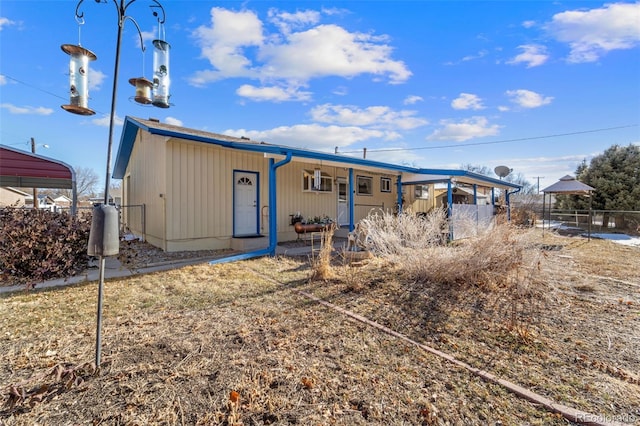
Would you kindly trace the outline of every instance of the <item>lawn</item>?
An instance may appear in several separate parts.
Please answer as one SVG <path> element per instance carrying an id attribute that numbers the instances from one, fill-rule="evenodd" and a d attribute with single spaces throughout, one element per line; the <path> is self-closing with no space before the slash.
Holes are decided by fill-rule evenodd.
<path id="1" fill-rule="evenodd" d="M 258 259 L 219 265 L 206 264 L 105 282 L 102 364 L 98 372 L 93 369 L 97 283 L 4 295 L 0 302 L 0 386 L 5 404 L 0 410 L 0 425 L 126 424 L 251 425 L 257 424 L 340 425 L 502 424 L 567 425 L 564 418 L 409 342 L 427 345 L 554 401 L 596 416 L 592 420 L 640 423 L 640 249 L 611 242 L 528 232 L 525 256 L 537 259 L 534 269 L 527 270 L 527 291 L 482 286 L 424 283 L 408 275 L 400 263 L 376 258 L 348 265 L 336 252 L 330 278 L 313 281 L 315 259 L 283 257 Z M 344 314 L 344 309 L 403 335 L 406 340 Z M 307 297 L 321 298 L 342 311 Z"/>

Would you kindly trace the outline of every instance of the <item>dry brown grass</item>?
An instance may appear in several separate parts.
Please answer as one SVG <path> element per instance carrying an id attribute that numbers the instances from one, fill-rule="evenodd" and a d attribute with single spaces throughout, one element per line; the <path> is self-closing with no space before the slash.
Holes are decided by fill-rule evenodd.
<path id="1" fill-rule="evenodd" d="M 320 248 L 318 254 L 312 253 L 311 266 L 312 271 L 311 280 L 325 280 L 333 278 L 335 276 L 332 265 L 333 238 L 336 228 L 335 224 L 321 234 Z"/>
<path id="2" fill-rule="evenodd" d="M 475 367 L 485 369 L 564 404 L 604 416 L 630 422 L 639 420 L 638 360 L 640 356 L 640 251 L 604 241 L 563 237 L 535 232 L 521 235 L 523 258 L 540 257 L 540 263 L 531 274 L 531 285 L 544 293 L 539 309 L 519 311 L 531 334 L 524 338 L 510 328 L 511 312 L 497 286 L 465 286 L 417 281 L 397 264 L 376 257 L 356 268 L 334 258 L 332 279 L 309 281 L 313 272 L 309 263 L 301 258 L 266 258 L 228 264 L 194 266 L 105 283 L 103 368 L 94 376 L 84 366 L 93 359 L 96 284 L 3 296 L 0 302 L 0 389 L 8 402 L 12 386 L 26 398 L 0 410 L 1 425 L 62 424 L 335 424 L 346 425 L 369 424 L 567 424 L 564 420 L 427 353 L 306 299 L 294 290 L 304 290 L 459 358 Z M 606 273 L 597 273 L 597 263 L 608 263 Z"/>

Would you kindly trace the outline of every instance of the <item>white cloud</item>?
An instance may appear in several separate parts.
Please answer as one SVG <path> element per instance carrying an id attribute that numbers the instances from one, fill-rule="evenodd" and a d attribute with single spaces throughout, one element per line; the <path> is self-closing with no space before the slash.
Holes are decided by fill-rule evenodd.
<path id="1" fill-rule="evenodd" d="M 7 80 L 5 76 L 1 74 L 0 75 L 0 86 L 3 85 L 7 84 Z"/>
<path id="2" fill-rule="evenodd" d="M 452 108 L 459 110 L 480 110 L 485 108 L 482 103 L 482 99 L 474 94 L 465 93 L 461 93 L 458 98 L 454 99 L 451 103 Z"/>
<path id="3" fill-rule="evenodd" d="M 348 94 L 349 93 L 348 88 L 347 86 L 339 86 L 332 91 L 333 94 L 340 96 L 344 96 Z"/>
<path id="4" fill-rule="evenodd" d="M 248 98 L 255 101 L 272 101 L 276 102 L 287 101 L 302 101 L 311 99 L 311 92 L 299 91 L 291 87 L 286 87 L 286 88 L 274 86 L 268 87 L 256 87 L 252 85 L 246 84 L 241 86 L 236 90 L 236 94 L 242 97 Z"/>
<path id="5" fill-rule="evenodd" d="M 214 68 L 213 70 L 198 71 L 189 79 L 193 85 L 201 85 L 221 79 L 233 77 L 256 77 L 256 72 L 250 68 L 251 63 L 250 59 L 244 55 L 244 49 L 262 45 L 264 37 L 262 23 L 254 13 L 249 11 L 234 12 L 214 6 L 211 10 L 211 26 L 201 26 L 196 29 L 193 34 L 201 48 L 202 57 L 206 58 Z"/>
<path id="6" fill-rule="evenodd" d="M 393 133 L 389 133 L 379 130 L 368 130 L 353 126 L 345 127 L 337 126 L 333 125 L 329 126 L 324 126 L 317 124 L 302 124 L 304 125 L 283 126 L 268 130 L 261 131 L 240 129 L 234 130 L 227 130 L 223 133 L 228 135 L 245 136 L 257 141 L 263 141 L 276 144 L 322 151 L 334 151 L 335 147 L 346 147 L 352 144 L 372 139 L 386 139 L 395 137 Z"/>
<path id="7" fill-rule="evenodd" d="M 423 98 L 419 96 L 415 95 L 410 95 L 405 98 L 403 102 L 404 105 L 410 105 L 415 104 L 418 102 L 424 101 L 423 100 Z"/>
<path id="8" fill-rule="evenodd" d="M 542 65 L 548 60 L 549 56 L 545 46 L 535 44 L 519 45 L 518 47 L 524 51 L 519 54 L 512 59 L 506 62 L 509 64 L 516 64 L 525 63 L 527 68 L 530 68 Z"/>
<path id="9" fill-rule="evenodd" d="M 9 19 L 4 17 L 0 17 L 0 31 L 4 29 L 4 27 L 12 26 L 17 24 L 17 22 L 10 20 Z"/>
<path id="10" fill-rule="evenodd" d="M 387 39 L 362 33 L 351 33 L 341 27 L 334 25 L 320 25 L 303 32 L 291 33 L 284 44 L 270 44 L 262 46 L 259 57 L 267 62 L 262 71 L 271 77 L 303 82 L 313 78 L 332 76 L 350 78 L 361 74 L 388 75 L 391 83 L 401 83 L 407 80 L 411 74 L 402 62 L 390 60 L 391 47 L 382 43 Z"/>
<path id="11" fill-rule="evenodd" d="M 196 71 L 189 80 L 193 85 L 204 85 L 215 80 L 238 77 L 267 81 L 278 87 L 288 86 L 295 87 L 306 86 L 308 80 L 330 76 L 349 78 L 366 74 L 387 78 L 393 84 L 404 82 L 412 75 L 403 62 L 391 59 L 392 50 L 385 36 L 351 32 L 337 25 L 319 25 L 320 13 L 312 11 L 289 13 L 279 12 L 273 9 L 269 12 L 269 19 L 276 24 L 278 31 L 271 33 L 267 32 L 260 18 L 252 11 L 236 12 L 216 7 L 211 10 L 211 25 L 198 27 L 193 34 L 201 48 L 202 57 L 208 60 L 213 69 Z"/>
<path id="12" fill-rule="evenodd" d="M 486 56 L 489 52 L 485 49 L 479 51 L 474 55 L 468 55 L 462 58 L 462 61 L 466 62 L 482 58 Z"/>
<path id="13" fill-rule="evenodd" d="M 501 126 L 497 125 L 490 125 L 485 117 L 471 117 L 473 118 L 463 120 L 460 122 L 453 122 L 449 120 L 443 120 L 440 122 L 441 128 L 436 130 L 426 138 L 427 140 L 444 141 L 451 141 L 462 142 L 473 138 L 491 136 L 497 135 Z"/>
<path id="14" fill-rule="evenodd" d="M 399 129 L 405 130 L 412 129 L 428 124 L 427 120 L 415 116 L 416 112 L 407 110 L 395 111 L 388 107 L 384 106 L 373 106 L 362 109 L 355 106 L 324 104 L 314 107 L 311 112 L 312 119 L 319 122 L 336 124 L 348 126 L 364 126 L 372 128 Z"/>
<path id="15" fill-rule="evenodd" d="M 283 34 L 289 34 L 292 30 L 302 28 L 309 25 L 317 24 L 320 20 L 321 15 L 320 12 L 311 10 L 302 11 L 298 11 L 294 13 L 283 12 L 273 8 L 268 11 L 269 20 L 275 25 L 276 25 Z"/>
<path id="16" fill-rule="evenodd" d="M 39 107 L 35 107 L 29 106 L 19 107 L 9 103 L 1 103 L 0 108 L 6 109 L 9 113 L 19 115 L 42 115 L 46 116 L 51 114 L 54 112 L 52 108 Z"/>
<path id="17" fill-rule="evenodd" d="M 165 118 L 165 123 L 168 124 L 178 126 L 183 126 L 183 121 L 180 120 L 176 118 L 168 116 L 168 117 Z"/>
<path id="18" fill-rule="evenodd" d="M 550 104 L 554 98 L 552 97 L 546 97 L 542 95 L 532 91 L 524 89 L 520 89 L 516 90 L 510 90 L 506 92 L 506 95 L 510 97 L 511 102 L 512 102 L 523 108 L 535 108 L 540 107 L 544 105 Z"/>
<path id="19" fill-rule="evenodd" d="M 526 20 L 528 21 L 523 21 L 522 24 L 523 27 L 528 29 L 534 27 L 536 24 L 536 22 L 532 20 Z"/>
<path id="20" fill-rule="evenodd" d="M 102 84 L 106 78 L 106 75 L 101 71 L 90 68 L 88 78 L 89 90 L 100 90 Z"/>
<path id="21" fill-rule="evenodd" d="M 106 114 L 99 118 L 94 118 L 90 121 L 95 125 L 103 127 L 109 127 L 110 125 L 110 115 Z M 121 126 L 124 122 L 124 121 L 121 117 L 115 116 L 114 119 L 114 125 L 117 126 Z"/>
<path id="22" fill-rule="evenodd" d="M 576 63 L 597 61 L 600 57 L 612 50 L 635 48 L 640 42 L 640 2 L 633 3 L 618 3 L 608 4 L 598 9 L 567 11 L 554 15 L 552 20 L 546 27 L 557 40 L 570 44 L 571 51 L 568 58 L 569 62 Z"/>

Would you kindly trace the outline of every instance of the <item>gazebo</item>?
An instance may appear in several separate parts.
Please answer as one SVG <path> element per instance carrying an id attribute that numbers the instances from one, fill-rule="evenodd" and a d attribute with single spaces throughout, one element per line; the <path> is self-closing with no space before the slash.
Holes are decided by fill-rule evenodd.
<path id="1" fill-rule="evenodd" d="M 549 211 L 551 211 L 551 194 L 576 195 L 581 195 L 589 197 L 589 208 L 588 237 L 590 240 L 592 217 L 592 207 L 591 209 L 592 202 L 591 193 L 596 189 L 579 181 L 574 176 L 566 175 L 557 182 L 543 189 L 543 212 L 542 216 L 543 220 L 543 233 L 544 231 L 544 222 L 546 207 L 546 193 L 550 194 L 549 205 Z"/>

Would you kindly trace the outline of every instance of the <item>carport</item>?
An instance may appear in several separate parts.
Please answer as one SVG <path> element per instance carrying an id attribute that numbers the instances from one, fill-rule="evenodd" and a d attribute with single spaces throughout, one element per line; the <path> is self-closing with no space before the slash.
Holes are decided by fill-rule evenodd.
<path id="1" fill-rule="evenodd" d="M 15 149 L 4 145 L 0 145 L 0 186 L 7 187 L 43 188 L 60 189 L 72 189 L 72 202 L 71 211 L 72 215 L 76 215 L 77 205 L 77 199 L 76 178 L 74 169 L 70 166 L 60 161 L 39 155 Z"/>

